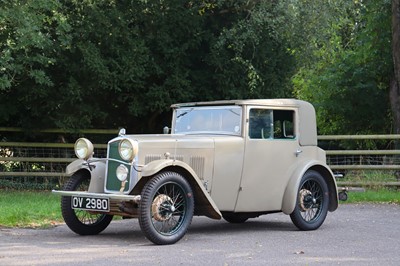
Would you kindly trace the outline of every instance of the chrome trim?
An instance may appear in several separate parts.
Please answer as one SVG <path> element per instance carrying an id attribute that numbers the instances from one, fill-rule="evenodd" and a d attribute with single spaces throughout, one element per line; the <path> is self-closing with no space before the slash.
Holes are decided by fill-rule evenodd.
<path id="1" fill-rule="evenodd" d="M 106 162 L 106 167 L 104 185 L 104 189 L 105 193 L 121 193 L 120 188 L 117 190 L 113 190 L 107 189 L 107 182 L 109 175 L 109 162 L 115 162 L 120 164 L 129 165 L 130 173 L 128 176 L 126 181 L 128 188 L 127 190 L 122 192 L 124 195 L 128 195 L 132 190 L 137 183 L 139 178 L 138 176 L 140 171 L 140 166 L 136 165 L 136 162 L 138 158 L 137 154 L 134 159 L 131 162 L 110 158 L 110 148 L 113 143 L 118 143 L 124 139 L 126 138 L 124 137 L 118 137 L 109 141 L 107 145 L 107 158 L 105 158 Z M 111 174 L 114 175 L 114 173 Z"/>
<path id="2" fill-rule="evenodd" d="M 87 160 L 87 164 L 88 163 L 90 164 L 91 162 L 106 161 L 113 161 L 119 163 L 126 164 L 132 166 L 133 164 L 133 162 L 129 163 L 129 162 L 119 160 L 111 158 L 97 158 L 99 159 L 91 160 Z"/>

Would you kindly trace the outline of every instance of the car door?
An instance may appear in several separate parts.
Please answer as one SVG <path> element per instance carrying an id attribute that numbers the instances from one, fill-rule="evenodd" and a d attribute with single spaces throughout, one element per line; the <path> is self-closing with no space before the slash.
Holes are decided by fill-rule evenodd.
<path id="1" fill-rule="evenodd" d="M 297 160 L 300 147 L 296 132 L 297 128 L 297 113 L 296 109 L 275 109 L 263 107 L 249 107 L 247 110 L 247 128 L 242 177 L 241 179 L 238 197 L 235 209 L 236 212 L 279 211 L 281 208 L 283 195 L 288 181 L 293 171 Z"/>

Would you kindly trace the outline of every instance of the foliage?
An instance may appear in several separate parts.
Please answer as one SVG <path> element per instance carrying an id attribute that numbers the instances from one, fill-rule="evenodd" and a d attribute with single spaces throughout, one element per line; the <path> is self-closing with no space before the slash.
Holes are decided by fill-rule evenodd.
<path id="1" fill-rule="evenodd" d="M 3 0 L 0 10 L 1 31 L 0 36 L 0 47 L 2 55 L 0 63 L 0 126 L 20 126 L 26 129 L 55 127 L 66 129 L 98 127 L 114 128 L 124 126 L 136 132 L 160 130 L 165 124 L 158 125 L 164 118 L 172 103 L 186 101 L 239 98 L 281 97 L 290 95 L 288 83 L 294 69 L 293 58 L 287 49 L 288 41 L 276 32 L 284 15 L 283 6 L 273 2 L 263 1 L 147 1 L 142 0 L 128 1 L 61 1 L 51 0 L 27 1 Z"/>
<path id="2" fill-rule="evenodd" d="M 224 98 L 251 98 L 286 97 L 290 96 L 290 88 L 288 83 L 289 79 L 293 73 L 295 64 L 294 58 L 288 50 L 289 42 L 283 34 L 280 34 L 281 26 L 285 18 L 285 6 L 279 3 L 264 1 L 259 2 L 253 1 L 254 5 L 251 10 L 247 10 L 248 6 L 236 6 L 234 9 L 239 15 L 239 19 L 230 26 L 222 27 L 223 23 L 230 20 L 229 15 L 222 11 L 232 8 L 231 6 L 221 6 L 219 9 L 219 16 L 214 15 L 214 25 L 222 24 L 218 29 L 223 29 L 220 34 L 211 47 L 211 55 L 210 62 L 215 68 L 215 75 L 213 75 L 215 82 L 215 92 Z M 243 5 L 247 3 L 240 2 Z M 215 20 L 219 20 L 216 24 Z M 224 1 L 229 3 L 233 2 Z"/>
<path id="3" fill-rule="evenodd" d="M 51 100 L 55 94 L 53 90 L 56 81 L 53 72 L 58 64 L 60 56 L 59 51 L 69 49 L 71 38 L 70 34 L 71 28 L 61 10 L 61 4 L 57 1 L 47 1 L 43 0 L 33 1 L 11 1 L 2 1 L 0 9 L 0 102 L 0 120 L 2 125 L 23 125 L 27 127 L 40 123 L 47 119 L 58 105 Z"/>
<path id="4" fill-rule="evenodd" d="M 169 106 L 174 102 L 242 98 L 258 98 L 295 97 L 311 101 L 317 109 L 320 134 L 388 133 L 391 128 L 388 100 L 388 89 L 393 67 L 390 48 L 390 1 L 362 0 L 313 1 L 309 0 L 260 1 L 256 0 L 173 0 L 167 1 L 145 0 L 113 1 L 1 0 L 0 12 L 0 125 L 33 128 L 59 128 L 66 129 L 127 127 L 130 132 L 160 132 L 162 127 L 169 123 Z"/>
<path id="5" fill-rule="evenodd" d="M 0 180 L 0 189 L 24 190 L 37 191 L 41 191 L 55 189 L 59 188 L 59 184 L 60 182 L 56 178 L 52 178 L 36 177 L 1 177 Z"/>
<path id="6" fill-rule="evenodd" d="M 325 40 L 315 40 L 313 54 L 315 64 L 304 65 L 298 72 L 293 80 L 297 97 L 308 100 L 315 103 L 318 115 L 319 134 L 352 134 L 385 133 L 390 132 L 390 119 L 387 95 L 391 70 L 390 33 L 390 1 L 382 3 L 378 1 L 354 1 L 347 6 L 339 17 L 329 18 L 330 24 L 327 29 L 328 33 Z"/>

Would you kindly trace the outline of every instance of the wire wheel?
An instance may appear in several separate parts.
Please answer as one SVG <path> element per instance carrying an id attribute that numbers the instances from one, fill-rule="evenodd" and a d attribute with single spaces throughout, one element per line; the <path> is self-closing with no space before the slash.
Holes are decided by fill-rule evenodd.
<path id="1" fill-rule="evenodd" d="M 314 230 L 320 227 L 324 221 L 326 217 L 329 203 L 328 191 L 328 187 L 323 177 L 316 171 L 311 170 L 306 172 L 301 181 L 296 204 L 295 208 L 293 212 L 290 216 L 294 224 L 301 230 Z"/>
<path id="2" fill-rule="evenodd" d="M 104 213 L 95 213 L 83 210 L 73 209 L 71 205 L 71 196 L 61 196 L 61 209 L 64 220 L 69 228 L 74 232 L 81 235 L 94 235 L 99 233 L 103 231 L 110 223 L 113 218 L 113 215 L 108 215 Z M 64 187 L 64 191 L 87 191 L 89 186 L 90 180 L 90 173 L 85 171 L 80 171 L 72 175 L 70 179 L 66 183 Z"/>
<path id="3" fill-rule="evenodd" d="M 192 220 L 194 209 L 194 203 L 193 194 L 190 185 L 180 174 L 173 172 L 162 172 L 149 180 L 143 189 L 140 205 L 139 222 L 142 230 L 147 238 L 154 243 L 162 245 L 175 243 L 184 236 Z"/>

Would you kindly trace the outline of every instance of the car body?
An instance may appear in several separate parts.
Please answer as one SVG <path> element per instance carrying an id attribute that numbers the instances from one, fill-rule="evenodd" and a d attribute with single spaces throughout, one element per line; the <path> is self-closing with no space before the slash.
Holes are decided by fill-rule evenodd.
<path id="1" fill-rule="evenodd" d="M 118 137 L 108 141 L 107 158 L 93 158 L 93 146 L 89 140 L 82 138 L 75 143 L 75 150 L 79 159 L 68 165 L 66 172 L 71 175 L 63 190 L 53 192 L 61 195 L 62 214 L 67 225 L 77 234 L 97 234 L 106 228 L 114 215 L 139 219 L 139 224 L 146 237 L 155 244 L 173 244 L 184 236 L 194 215 L 200 215 L 235 223 L 241 223 L 264 214 L 282 212 L 289 215 L 295 225 L 301 230 L 314 230 L 321 226 L 328 212 L 338 208 L 338 194 L 334 175 L 326 164 L 325 152 L 317 146 L 317 133 L 314 107 L 308 102 L 292 99 L 259 99 L 254 100 L 234 100 L 186 103 L 172 105 L 173 115 L 171 128 L 164 128 L 164 134 L 138 135 L 127 135 L 122 128 Z"/>

